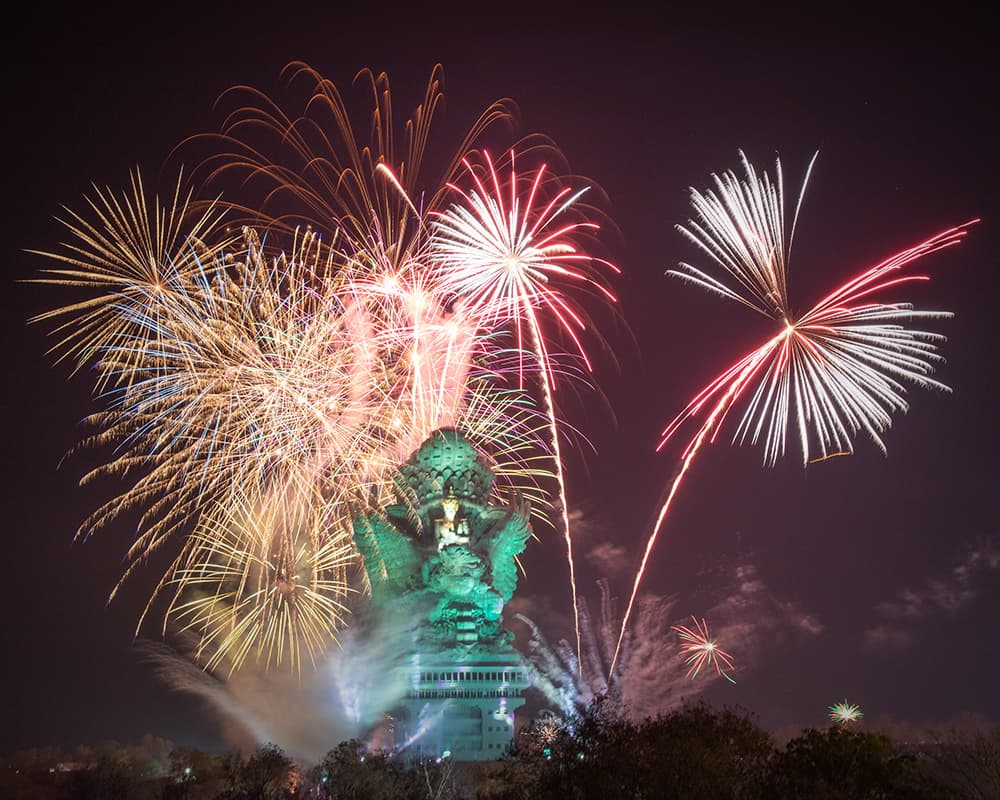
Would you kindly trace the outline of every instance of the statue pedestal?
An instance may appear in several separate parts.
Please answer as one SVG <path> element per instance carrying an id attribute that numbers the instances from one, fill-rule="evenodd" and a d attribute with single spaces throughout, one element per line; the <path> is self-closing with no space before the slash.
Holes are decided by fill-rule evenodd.
<path id="1" fill-rule="evenodd" d="M 404 670 L 408 688 L 395 728 L 395 746 L 430 757 L 439 757 L 447 753 L 456 760 L 467 761 L 491 760 L 502 757 L 513 740 L 514 730 L 514 711 L 525 703 L 523 693 L 530 685 L 525 667 L 518 653 L 510 652 L 477 657 L 467 661 L 414 659 L 414 664 Z"/>

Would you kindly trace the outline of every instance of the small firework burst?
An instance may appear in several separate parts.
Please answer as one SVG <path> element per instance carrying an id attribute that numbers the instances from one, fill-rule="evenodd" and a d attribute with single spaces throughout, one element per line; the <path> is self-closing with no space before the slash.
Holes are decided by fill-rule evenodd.
<path id="1" fill-rule="evenodd" d="M 550 711 L 545 710 L 539 716 L 532 732 L 537 742 L 544 747 L 549 747 L 556 742 L 565 727 L 564 721 Z"/>
<path id="2" fill-rule="evenodd" d="M 689 666 L 687 677 L 693 680 L 704 665 L 714 665 L 718 674 L 730 682 L 735 683 L 734 679 L 723 669 L 734 670 L 734 665 L 731 654 L 719 648 L 710 635 L 707 623 L 704 619 L 699 620 L 692 615 L 693 629 L 686 626 L 676 625 L 671 628 L 683 642 L 680 647 L 682 654 L 686 655 L 685 663 Z"/>
<path id="3" fill-rule="evenodd" d="M 844 701 L 836 703 L 828 707 L 829 713 L 829 717 L 833 722 L 841 725 L 845 725 L 859 721 L 863 717 L 863 713 L 858 705 L 849 703 L 846 699 Z"/>

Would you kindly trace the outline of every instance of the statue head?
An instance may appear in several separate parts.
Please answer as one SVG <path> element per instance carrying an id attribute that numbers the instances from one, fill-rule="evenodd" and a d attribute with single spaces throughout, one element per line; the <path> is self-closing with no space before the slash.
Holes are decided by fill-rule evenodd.
<path id="1" fill-rule="evenodd" d="M 453 545 L 468 545 L 470 534 L 468 519 L 456 519 L 460 506 L 460 501 L 449 484 L 445 495 L 441 501 L 441 507 L 445 516 L 436 520 L 434 524 L 439 549 Z"/>
<path id="2" fill-rule="evenodd" d="M 441 429 L 431 434 L 400 468 L 399 473 L 402 494 L 412 499 L 418 513 L 434 515 L 450 493 L 468 510 L 485 507 L 488 503 L 494 480 L 494 476 L 487 461 L 460 432 L 454 429 Z"/>
<path id="3" fill-rule="evenodd" d="M 444 512 L 445 518 L 448 522 L 454 522 L 459 508 L 459 501 L 454 492 L 453 488 L 449 486 L 447 494 L 442 500 L 442 508 Z"/>

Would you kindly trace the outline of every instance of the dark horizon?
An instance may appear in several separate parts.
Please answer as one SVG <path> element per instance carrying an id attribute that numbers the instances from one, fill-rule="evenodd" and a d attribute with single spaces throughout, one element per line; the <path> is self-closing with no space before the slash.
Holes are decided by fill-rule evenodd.
<path id="1" fill-rule="evenodd" d="M 36 745 L 137 741 L 145 732 L 201 748 L 221 747 L 223 729 L 198 700 L 169 690 L 132 646 L 133 630 L 156 572 L 152 566 L 106 607 L 133 532 L 131 519 L 74 544 L 75 529 L 113 485 L 76 486 L 99 450 L 60 460 L 85 434 L 80 420 L 97 408 L 86 379 L 47 357 L 46 327 L 25 321 L 64 300 L 58 289 L 25 284 L 45 263 L 25 250 L 54 248 L 64 237 L 56 220 L 63 206 L 79 210 L 93 183 L 119 191 L 137 164 L 151 186 L 169 187 L 179 161 L 171 152 L 184 137 L 218 128 L 217 97 L 230 86 L 250 83 L 281 99 L 280 69 L 290 60 L 304 60 L 345 90 L 361 67 L 389 72 L 399 119 L 419 101 L 434 63 L 445 66 L 445 106 L 431 147 L 441 159 L 487 103 L 511 96 L 521 112 L 517 137 L 536 131 L 552 136 L 571 166 L 608 194 L 604 209 L 617 227 L 602 240 L 623 274 L 614 284 L 627 327 L 602 328 L 619 363 L 602 356 L 595 376 L 616 419 L 590 394 L 567 411 L 597 449 L 567 459 L 570 504 L 579 517 L 579 587 L 596 604 L 596 579 L 607 576 L 623 601 L 632 575 L 611 543 L 635 563 L 677 462 L 678 448 L 654 453 L 660 430 L 710 377 L 756 340 L 761 328 L 751 315 L 662 273 L 697 254 L 673 228 L 690 217 L 688 187 L 707 188 L 711 174 L 739 167 L 738 150 L 767 170 L 779 154 L 791 199 L 815 150 L 819 155 L 800 214 L 792 262 L 793 299 L 803 304 L 838 281 L 946 227 L 982 217 L 964 243 L 919 262 L 932 281 L 900 293 L 919 307 L 950 310 L 957 316 L 929 327 L 948 336 L 938 377 L 953 393 L 910 391 L 911 412 L 897 416 L 886 438 L 888 457 L 859 435 L 854 456 L 802 468 L 795 454 L 766 470 L 759 449 L 720 443 L 704 453 L 692 472 L 653 560 L 645 590 L 679 597 L 673 612 L 681 619 L 717 606 L 742 582 L 760 581 L 777 623 L 747 645 L 753 652 L 736 685 L 712 685 L 709 701 L 746 706 L 768 727 L 824 725 L 826 706 L 845 697 L 860 704 L 871 725 L 882 715 L 904 724 L 943 723 L 968 711 L 1000 725 L 1000 696 L 993 685 L 990 632 L 1000 611 L 1000 545 L 990 498 L 1000 437 L 991 423 L 997 333 L 988 305 L 996 285 L 996 68 L 983 18 L 852 17 L 844 16 L 709 17 L 507 20 L 503 12 L 481 22 L 469 17 L 368 19 L 359 12 L 292 20 L 173 18 L 145 26 L 123 19 L 64 16 L 21 30 L 7 55 L 9 185 L 5 252 L 11 266 L 4 307 L 8 361 L 5 508 L 8 572 L 2 592 L 10 623 L 3 673 L 9 696 L 0 752 Z M 550 640 L 571 636 L 569 590 L 560 536 L 530 543 L 518 594 L 544 623 Z"/>

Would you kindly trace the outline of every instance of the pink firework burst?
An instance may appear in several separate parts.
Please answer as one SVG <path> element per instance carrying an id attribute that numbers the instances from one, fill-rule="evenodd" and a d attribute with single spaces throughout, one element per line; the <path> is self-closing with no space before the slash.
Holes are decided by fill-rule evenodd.
<path id="1" fill-rule="evenodd" d="M 693 629 L 682 625 L 672 626 L 671 630 L 677 633 L 682 642 L 680 648 L 682 654 L 686 655 L 685 663 L 689 668 L 686 677 L 694 679 L 704 665 L 715 666 L 718 675 L 732 683 L 736 682 L 725 670 L 735 671 L 731 654 L 721 649 L 711 637 L 706 621 L 692 616 Z"/>

